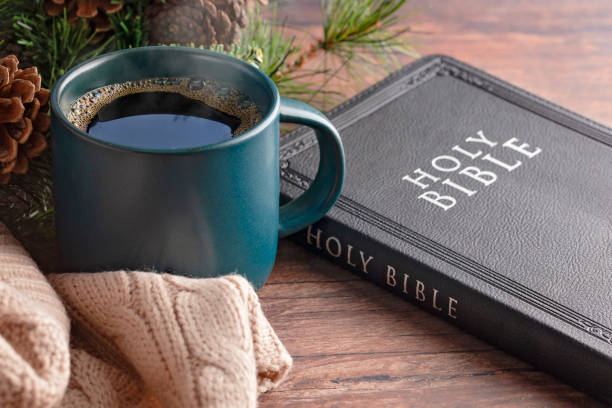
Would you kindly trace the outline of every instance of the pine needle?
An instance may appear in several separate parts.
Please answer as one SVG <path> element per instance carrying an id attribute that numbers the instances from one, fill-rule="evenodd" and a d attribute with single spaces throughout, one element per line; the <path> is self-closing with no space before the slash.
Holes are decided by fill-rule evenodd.
<path id="1" fill-rule="evenodd" d="M 109 19 L 113 28 L 115 42 L 114 49 L 123 49 L 139 47 L 145 45 L 144 14 L 143 16 L 144 7 L 151 1 L 145 0 L 138 0 L 131 2 L 127 2 L 121 10 L 112 14 L 108 14 Z"/>
<path id="2" fill-rule="evenodd" d="M 43 86 L 50 89 L 55 83 L 69 68 L 89 58 L 96 56 L 108 49 L 114 37 L 110 37 L 102 44 L 95 46 L 91 44 L 95 34 L 85 20 L 81 19 L 74 25 L 69 21 L 65 9 L 63 15 L 53 18 L 43 14 L 30 15 L 23 13 L 13 16 L 13 34 L 17 43 L 23 47 L 25 56 L 37 67 L 42 76 Z"/>
<path id="3" fill-rule="evenodd" d="M 276 15 L 276 7 L 274 7 L 272 20 L 268 21 L 261 18 L 261 8 L 257 5 L 248 15 L 248 23 L 246 29 L 242 30 L 241 44 L 255 48 L 260 48 L 263 52 L 262 62 L 260 69 L 269 76 L 274 79 L 274 77 L 285 64 L 288 56 L 298 52 L 298 47 L 294 45 L 294 38 L 286 38 L 284 31 L 284 24 L 277 24 Z"/>
<path id="4" fill-rule="evenodd" d="M 417 58 L 418 54 L 405 38 L 406 34 L 410 32 L 410 27 L 396 27 L 399 20 L 398 13 L 408 2 L 408 0 L 360 0 L 348 2 L 343 0 L 322 0 L 321 7 L 324 18 L 324 36 L 319 45 L 324 51 L 335 55 L 345 62 L 349 70 L 358 65 L 367 71 L 376 71 L 382 66 L 388 71 L 397 67 L 398 63 L 395 54 L 401 54 L 407 55 Z"/>

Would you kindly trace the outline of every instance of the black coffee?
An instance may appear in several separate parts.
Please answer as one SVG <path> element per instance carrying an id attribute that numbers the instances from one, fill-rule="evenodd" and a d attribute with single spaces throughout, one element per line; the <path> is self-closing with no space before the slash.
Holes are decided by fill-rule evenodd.
<path id="1" fill-rule="evenodd" d="M 133 147 L 137 147 L 145 145 L 154 148 L 188 148 L 220 142 L 231 138 L 240 124 L 240 119 L 234 116 L 226 114 L 212 107 L 201 101 L 195 100 L 178 93 L 153 91 L 131 94 L 120 97 L 101 108 L 88 126 L 87 132 L 98 139 Z"/>
<path id="2" fill-rule="evenodd" d="M 69 115 L 71 122 L 97 139 L 129 147 L 153 149 L 175 149 L 194 148 L 227 140 L 251 128 L 261 119 L 261 115 L 253 102 L 245 95 L 231 88 L 221 86 L 215 82 L 189 78 L 154 78 L 111 85 L 94 90 L 83 96 L 74 104 Z"/>

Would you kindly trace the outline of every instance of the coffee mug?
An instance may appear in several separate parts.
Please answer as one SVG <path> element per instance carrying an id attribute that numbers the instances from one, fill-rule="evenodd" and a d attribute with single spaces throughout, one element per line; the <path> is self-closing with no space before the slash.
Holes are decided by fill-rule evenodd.
<path id="1" fill-rule="evenodd" d="M 284 237 L 320 219 L 334 203 L 339 195 L 344 178 L 344 153 L 337 130 L 325 116 L 305 103 L 281 97 L 273 81 L 257 68 L 236 58 L 211 51 L 182 47 L 156 46 L 116 51 L 91 59 L 75 67 L 60 78 L 53 90 L 51 98 L 55 216 L 61 263 L 65 271 L 95 271 L 125 269 L 152 270 L 196 277 L 209 277 L 232 273 L 244 274 L 256 287 L 261 287 L 271 272 L 275 259 L 279 237 Z M 116 83 L 159 77 L 191 77 L 206 77 L 240 90 L 254 101 L 262 114 L 261 121 L 245 132 L 223 142 L 185 149 L 155 149 L 146 145 L 129 147 L 96 139 L 73 125 L 67 117 L 73 103 L 82 95 L 94 89 Z M 279 207 L 279 122 L 301 124 L 314 128 L 320 149 L 318 173 L 309 190 L 293 201 Z"/>

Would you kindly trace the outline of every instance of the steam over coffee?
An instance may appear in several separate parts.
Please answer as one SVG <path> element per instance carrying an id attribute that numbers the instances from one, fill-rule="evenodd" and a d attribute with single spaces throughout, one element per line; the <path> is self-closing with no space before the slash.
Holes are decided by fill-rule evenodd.
<path id="1" fill-rule="evenodd" d="M 227 140 L 248 130 L 257 124 L 261 119 L 261 114 L 256 105 L 248 96 L 236 89 L 208 80 L 196 78 L 153 78 L 110 85 L 96 89 L 80 97 L 73 105 L 67 117 L 76 126 L 98 139 L 124 146 L 152 149 L 175 149 L 194 148 Z"/>

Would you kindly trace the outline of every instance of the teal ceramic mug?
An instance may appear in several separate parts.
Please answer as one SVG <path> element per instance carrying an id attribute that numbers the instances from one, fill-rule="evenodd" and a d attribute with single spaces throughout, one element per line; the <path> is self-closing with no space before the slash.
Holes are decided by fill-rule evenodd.
<path id="1" fill-rule="evenodd" d="M 338 132 L 324 115 L 304 103 L 280 97 L 276 86 L 266 75 L 253 66 L 235 58 L 214 52 L 190 48 L 159 46 L 117 51 L 89 60 L 66 73 L 55 86 L 51 95 L 54 193 L 57 231 L 62 266 L 68 271 L 95 271 L 121 269 L 146 269 L 198 277 L 209 277 L 235 272 L 245 275 L 257 288 L 263 285 L 272 269 L 276 254 L 278 238 L 286 236 L 321 218 L 334 203 L 340 192 L 344 175 L 344 154 Z M 72 125 L 66 118 L 71 106 L 81 95 L 102 86 L 152 77 L 186 77 L 190 76 L 209 78 L 240 90 L 252 98 L 262 114 L 262 120 L 251 129 L 229 140 L 190 149 L 157 150 L 146 146 L 128 147 L 99 140 Z M 320 149 L 319 169 L 311 188 L 297 199 L 279 207 L 279 121 L 306 125 L 315 129 Z"/>

